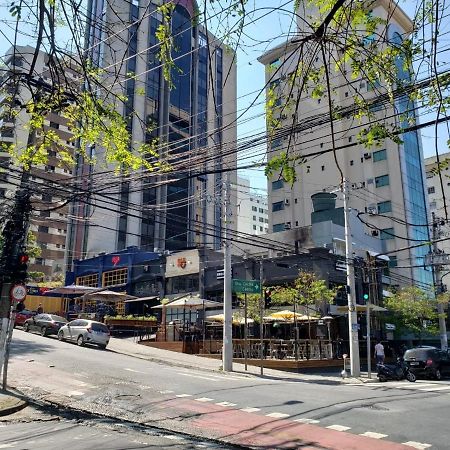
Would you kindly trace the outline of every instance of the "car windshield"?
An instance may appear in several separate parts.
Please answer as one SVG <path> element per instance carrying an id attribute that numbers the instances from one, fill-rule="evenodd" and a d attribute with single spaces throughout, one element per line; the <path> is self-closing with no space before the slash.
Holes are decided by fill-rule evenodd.
<path id="1" fill-rule="evenodd" d="M 93 331 L 98 331 L 107 333 L 109 331 L 106 325 L 99 323 L 92 323 L 91 327 Z"/>
<path id="2" fill-rule="evenodd" d="M 51 320 L 58 322 L 63 322 L 67 323 L 67 320 L 64 318 L 60 316 L 54 315 L 50 315 Z"/>
<path id="3" fill-rule="evenodd" d="M 405 359 L 414 358 L 418 360 L 425 360 L 431 357 L 435 356 L 435 351 L 432 349 L 412 349 L 406 351 L 404 357 Z"/>

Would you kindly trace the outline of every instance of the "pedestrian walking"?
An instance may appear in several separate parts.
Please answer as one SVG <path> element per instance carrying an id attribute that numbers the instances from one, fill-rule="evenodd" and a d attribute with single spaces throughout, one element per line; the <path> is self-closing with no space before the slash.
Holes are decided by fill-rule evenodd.
<path id="1" fill-rule="evenodd" d="M 43 307 L 42 304 L 39 304 L 39 305 L 36 312 L 38 313 L 36 314 L 42 314 L 44 310 L 43 311 Z"/>
<path id="2" fill-rule="evenodd" d="M 376 345 L 375 346 L 375 355 L 377 366 L 378 364 L 382 364 L 384 363 L 385 353 L 383 344 L 378 340 Z"/>

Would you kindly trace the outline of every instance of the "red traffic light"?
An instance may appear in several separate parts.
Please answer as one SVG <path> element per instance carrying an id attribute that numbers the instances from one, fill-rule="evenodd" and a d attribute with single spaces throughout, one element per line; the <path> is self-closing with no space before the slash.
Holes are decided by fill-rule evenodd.
<path id="1" fill-rule="evenodd" d="M 19 256 L 19 261 L 21 264 L 25 264 L 28 263 L 29 259 L 29 256 L 25 254 L 23 254 Z"/>

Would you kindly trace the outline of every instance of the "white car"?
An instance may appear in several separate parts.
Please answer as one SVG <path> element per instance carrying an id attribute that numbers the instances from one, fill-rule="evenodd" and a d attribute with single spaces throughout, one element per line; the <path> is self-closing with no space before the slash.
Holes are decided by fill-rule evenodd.
<path id="1" fill-rule="evenodd" d="M 82 346 L 86 344 L 94 344 L 103 349 L 105 349 L 109 342 L 110 338 L 110 333 L 108 327 L 103 323 L 95 321 L 83 319 L 77 319 L 68 323 L 59 329 L 57 337 L 58 336 L 59 341 L 70 340 L 77 343 L 77 345 Z"/>

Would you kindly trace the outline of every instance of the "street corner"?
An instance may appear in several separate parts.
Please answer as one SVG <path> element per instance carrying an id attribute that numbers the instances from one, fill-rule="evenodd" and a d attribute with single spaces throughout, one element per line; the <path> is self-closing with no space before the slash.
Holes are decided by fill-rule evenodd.
<path id="1" fill-rule="evenodd" d="M 28 402 L 7 391 L 0 391 L 0 416 L 5 416 L 16 413 L 24 408 L 28 405 Z"/>

